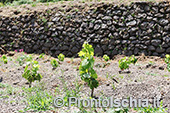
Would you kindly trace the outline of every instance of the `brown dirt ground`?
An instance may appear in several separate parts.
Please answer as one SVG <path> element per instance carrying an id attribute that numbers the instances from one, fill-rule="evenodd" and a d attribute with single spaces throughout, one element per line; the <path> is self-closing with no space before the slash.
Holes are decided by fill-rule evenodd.
<path id="1" fill-rule="evenodd" d="M 130 65 L 129 69 L 130 73 L 125 72 L 120 74 L 119 72 L 120 70 L 118 66 L 118 60 L 125 57 L 121 55 L 117 55 L 110 61 L 106 62 L 101 58 L 96 58 L 95 65 L 95 69 L 98 75 L 99 84 L 100 84 L 98 88 L 94 90 L 94 94 L 97 98 L 101 96 L 109 97 L 113 96 L 115 98 L 126 98 L 130 97 L 146 99 L 145 98 L 151 99 L 155 97 L 160 97 L 163 102 L 164 107 L 170 108 L 170 73 L 167 71 L 165 62 L 163 58 L 152 56 L 138 56 L 138 61 L 136 65 Z M 86 83 L 82 82 L 78 74 L 78 67 L 81 59 L 77 58 L 72 59 L 70 58 L 65 58 L 64 62 L 60 62 L 60 66 L 57 69 L 53 70 L 49 60 L 54 59 L 51 57 L 46 55 L 43 59 L 39 59 L 37 55 L 33 55 L 35 59 L 39 62 L 40 66 L 39 72 L 43 75 L 43 77 L 40 83 L 43 84 L 44 88 L 50 91 L 54 91 L 57 86 L 60 89 L 62 89 L 64 85 L 58 77 L 62 77 L 67 84 L 70 89 L 74 89 L 75 87 L 74 83 L 76 78 L 78 79 L 78 83 L 82 85 L 81 94 L 82 95 L 90 96 L 90 90 Z M 24 70 L 24 66 L 20 66 L 16 60 L 17 57 L 21 55 L 21 53 L 16 53 L 12 58 L 13 60 L 8 62 L 8 64 L 4 64 L 0 62 L 1 66 L 0 67 L 0 77 L 3 77 L 2 83 L 8 84 L 15 88 L 28 87 L 27 81 L 23 78 L 22 79 L 22 74 Z M 24 97 L 17 95 L 23 92 L 20 90 L 15 94 L 9 95 L 9 98 L 0 98 L 0 108 L 4 108 L 0 110 L 5 113 L 16 112 L 21 109 L 22 109 L 27 105 L 21 102 L 24 98 Z M 10 103 L 11 100 L 15 100 L 15 102 Z M 37 82 L 33 83 L 33 87 L 37 84 L 35 83 Z M 4 89 L 0 88 L 0 92 Z"/>

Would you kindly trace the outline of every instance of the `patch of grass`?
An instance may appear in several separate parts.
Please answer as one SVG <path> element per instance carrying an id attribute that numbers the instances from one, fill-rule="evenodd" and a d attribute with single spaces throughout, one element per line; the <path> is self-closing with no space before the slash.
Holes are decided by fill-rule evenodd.
<path id="1" fill-rule="evenodd" d="M 0 88 L 4 88 L 3 89 L 0 93 L 0 98 L 9 98 L 10 95 L 14 95 L 17 94 L 17 93 L 19 89 L 17 88 L 15 88 L 7 84 L 4 84 L 0 83 Z"/>
<path id="2" fill-rule="evenodd" d="M 125 77 L 122 75 L 117 76 L 122 79 Z"/>
<path id="3" fill-rule="evenodd" d="M 163 75 L 161 76 L 168 77 L 169 77 L 169 75 Z"/>
<path id="4" fill-rule="evenodd" d="M 28 104 L 26 108 L 23 110 L 26 111 L 32 110 L 37 112 L 42 111 L 52 110 L 53 108 L 52 104 L 53 100 L 53 98 L 52 94 L 44 90 L 40 90 L 42 89 L 37 87 L 34 88 L 35 87 L 31 88 L 25 89 L 23 90 L 25 91 L 27 96 L 26 97 L 26 103 Z"/>
<path id="5" fill-rule="evenodd" d="M 8 86 L 7 85 L 2 83 L 0 83 L 0 88 L 4 88 Z"/>

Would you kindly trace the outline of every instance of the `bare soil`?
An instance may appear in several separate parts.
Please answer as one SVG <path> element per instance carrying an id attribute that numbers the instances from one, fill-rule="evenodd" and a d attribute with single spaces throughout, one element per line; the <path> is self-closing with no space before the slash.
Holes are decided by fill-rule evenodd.
<path id="1" fill-rule="evenodd" d="M 118 66 L 118 60 L 125 56 L 118 55 L 113 58 L 113 60 L 106 62 L 101 58 L 97 57 L 95 61 L 95 70 L 97 71 L 99 83 L 99 87 L 94 90 L 95 97 L 106 96 L 104 97 L 109 97 L 113 96 L 115 98 L 126 98 L 130 97 L 146 99 L 147 98 L 151 100 L 155 97 L 160 98 L 160 102 L 162 99 L 164 107 L 170 108 L 170 73 L 166 70 L 166 65 L 163 58 L 152 56 L 138 56 L 138 61 L 136 65 L 130 65 L 130 68 L 121 73 L 119 73 L 120 70 Z M 54 71 L 49 61 L 54 58 L 46 55 L 43 59 L 40 59 L 38 55 L 33 55 L 35 59 L 39 62 L 40 66 L 39 72 L 43 75 L 42 81 L 41 79 L 40 85 L 41 83 L 45 89 L 49 91 L 54 91 L 57 86 L 60 90 L 65 86 L 59 78 L 63 78 L 66 83 L 67 81 L 67 87 L 71 89 L 75 88 L 74 82 L 78 79 L 78 83 L 82 85 L 81 94 L 89 97 L 91 92 L 87 84 L 82 81 L 81 80 L 78 74 L 79 73 L 78 68 L 81 60 L 78 58 L 65 58 L 64 62 L 59 61 L 60 65 Z M 24 71 L 24 66 L 19 66 L 18 62 L 16 61 L 17 57 L 21 55 L 21 53 L 16 53 L 12 58 L 13 60 L 8 62 L 8 64 L 4 64 L 0 62 L 1 66 L 0 67 L 0 78 L 2 77 L 1 83 L 10 85 L 15 88 L 28 87 L 27 81 L 21 76 Z M 26 108 L 26 103 L 22 102 L 24 100 L 24 96 L 21 96 L 22 90 L 19 90 L 14 94 L 9 95 L 9 98 L 0 98 L 0 108 L 2 113 L 6 113 L 19 112 L 17 111 Z M 3 88 L 0 88 L 0 92 L 4 90 Z M 33 87 L 37 84 L 35 83 L 37 82 L 33 83 Z M 14 99 L 15 101 L 11 103 Z M 130 73 L 126 72 L 130 71 Z"/>

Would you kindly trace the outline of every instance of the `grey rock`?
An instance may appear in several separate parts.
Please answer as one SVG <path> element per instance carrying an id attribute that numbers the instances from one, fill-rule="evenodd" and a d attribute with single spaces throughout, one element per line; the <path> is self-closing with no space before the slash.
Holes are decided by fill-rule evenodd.
<path id="1" fill-rule="evenodd" d="M 110 26 L 112 25 L 112 21 L 110 19 L 108 22 L 107 20 L 107 25 Z"/>
<path id="2" fill-rule="evenodd" d="M 101 29 L 105 30 L 103 29 L 108 29 L 108 26 L 106 24 L 103 24 L 101 25 Z"/>
<path id="3" fill-rule="evenodd" d="M 115 43 L 116 44 L 120 44 L 122 42 L 120 40 L 116 40 Z"/>
<path id="4" fill-rule="evenodd" d="M 152 39 L 148 36 L 145 36 L 144 35 L 143 40 L 149 40 Z"/>
<path id="5" fill-rule="evenodd" d="M 58 30 L 63 31 L 64 27 L 63 26 L 59 26 L 55 28 Z"/>
<path id="6" fill-rule="evenodd" d="M 97 20 L 93 23 L 98 24 L 102 24 L 103 23 L 102 20 Z"/>
<path id="7" fill-rule="evenodd" d="M 153 39 L 152 41 L 151 39 L 151 44 L 154 46 L 159 46 L 161 44 L 161 40 L 157 39 Z"/>
<path id="8" fill-rule="evenodd" d="M 116 48 L 111 52 L 113 53 L 110 55 L 114 56 L 112 55 L 117 55 L 118 54 L 118 50 Z"/>
<path id="9" fill-rule="evenodd" d="M 128 40 L 124 40 L 123 39 L 122 44 L 129 44 L 131 42 Z"/>
<path id="10" fill-rule="evenodd" d="M 170 47 L 166 49 L 166 53 L 170 53 Z"/>
<path id="11" fill-rule="evenodd" d="M 50 27 L 55 23 L 52 22 L 47 22 L 48 27 Z"/>
<path id="12" fill-rule="evenodd" d="M 95 18 L 98 19 L 99 19 L 103 17 L 104 15 L 100 13 L 101 14 L 97 14 L 99 15 Z"/>
<path id="13" fill-rule="evenodd" d="M 137 48 L 134 49 L 134 54 L 137 55 L 138 55 L 139 51 L 139 49 Z"/>
<path id="14" fill-rule="evenodd" d="M 154 56 L 158 56 L 159 54 L 157 52 L 153 52 L 152 56 L 153 55 Z"/>
<path id="15" fill-rule="evenodd" d="M 107 45 L 103 45 L 102 48 L 103 51 L 106 51 L 108 49 Z"/>
<path id="16" fill-rule="evenodd" d="M 58 55 L 62 52 L 58 50 L 56 52 L 55 50 L 55 55 Z"/>
<path id="17" fill-rule="evenodd" d="M 121 15 L 121 11 L 119 10 L 115 10 L 111 13 L 114 15 L 116 15 L 120 16 Z"/>
<path id="18" fill-rule="evenodd" d="M 143 22 L 140 26 L 142 30 L 144 30 L 148 29 L 148 27 L 149 23 L 147 22 Z"/>
<path id="19" fill-rule="evenodd" d="M 79 49 L 77 47 L 73 47 L 71 50 L 72 53 L 74 54 L 78 53 Z"/>
<path id="20" fill-rule="evenodd" d="M 52 47 L 52 43 L 48 42 L 49 43 L 45 43 L 44 46 L 47 47 Z"/>
<path id="21" fill-rule="evenodd" d="M 60 17 L 56 17 L 51 20 L 54 22 L 58 22 L 60 19 Z"/>
<path id="22" fill-rule="evenodd" d="M 166 12 L 165 11 L 164 8 L 161 8 L 160 11 L 162 13 Z"/>
<path id="23" fill-rule="evenodd" d="M 165 52 L 165 49 L 163 48 L 157 47 L 156 51 L 157 53 L 161 53 Z"/>
<path id="24" fill-rule="evenodd" d="M 170 24 L 168 24 L 168 25 L 164 27 L 165 32 L 166 31 L 170 31 Z"/>
<path id="25" fill-rule="evenodd" d="M 138 38 L 133 36 L 128 39 L 132 40 L 136 40 Z"/>
<path id="26" fill-rule="evenodd" d="M 161 19 L 159 22 L 159 24 L 164 26 L 168 24 L 169 22 L 169 21 L 165 19 Z"/>
<path id="27" fill-rule="evenodd" d="M 108 48 L 109 50 L 113 50 L 114 48 L 114 46 L 113 45 L 109 45 Z"/>
<path id="28" fill-rule="evenodd" d="M 101 55 L 103 55 L 103 51 L 101 47 L 98 45 L 97 45 L 94 50 L 95 55 L 103 56 Z"/>
<path id="29" fill-rule="evenodd" d="M 12 29 L 17 30 L 18 30 L 18 27 L 16 26 L 12 26 Z"/>
<path id="30" fill-rule="evenodd" d="M 84 22 L 81 24 L 82 29 L 83 28 L 87 28 L 88 24 Z"/>
<path id="31" fill-rule="evenodd" d="M 170 41 L 170 37 L 163 37 L 163 41 L 165 41 L 165 43 L 169 43 Z"/>
<path id="32" fill-rule="evenodd" d="M 106 16 L 101 19 L 103 20 L 112 20 L 112 17 L 108 16 Z"/>
<path id="33" fill-rule="evenodd" d="M 164 48 L 167 48 L 168 47 L 168 43 L 167 45 L 164 41 L 161 46 Z"/>
<path id="34" fill-rule="evenodd" d="M 118 20 L 119 18 L 119 16 L 113 16 L 114 21 L 115 20 Z"/>
<path id="35" fill-rule="evenodd" d="M 103 44 L 107 45 L 109 43 L 109 39 L 105 38 L 101 40 L 101 44 Z"/>
<path id="36" fill-rule="evenodd" d="M 167 13 L 170 13 L 170 8 L 169 6 L 166 10 Z"/>
<path id="37" fill-rule="evenodd" d="M 34 45 L 33 48 L 35 50 L 36 50 L 40 47 L 38 45 Z"/>
<path id="38" fill-rule="evenodd" d="M 153 51 L 157 50 L 156 49 L 155 47 L 151 45 L 151 46 L 148 47 L 148 50 Z"/>
<path id="39" fill-rule="evenodd" d="M 99 24 L 95 24 L 94 29 L 95 30 L 99 30 L 100 29 L 100 25 Z"/>
<path id="40" fill-rule="evenodd" d="M 146 12 L 150 11 L 150 6 L 146 5 L 145 4 L 144 11 L 146 11 Z"/>
<path id="41" fill-rule="evenodd" d="M 131 21 L 127 23 L 126 22 L 126 26 L 135 26 L 137 22 L 134 20 L 132 21 Z"/>
<path id="42" fill-rule="evenodd" d="M 90 22 L 89 25 L 89 29 L 93 29 L 94 25 L 94 23 Z"/>
<path id="43" fill-rule="evenodd" d="M 69 51 L 66 55 L 66 56 L 71 57 L 74 55 L 70 52 Z"/>
<path id="44" fill-rule="evenodd" d="M 162 18 L 164 15 L 160 13 L 158 13 L 153 16 L 157 17 Z"/>
<path id="45" fill-rule="evenodd" d="M 65 51 L 69 49 L 69 47 L 65 45 L 61 47 L 60 46 L 60 50 Z"/>

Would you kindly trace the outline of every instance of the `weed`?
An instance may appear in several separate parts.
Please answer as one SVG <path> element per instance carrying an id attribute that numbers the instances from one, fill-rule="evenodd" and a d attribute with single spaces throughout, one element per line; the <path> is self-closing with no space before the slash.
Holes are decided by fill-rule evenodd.
<path id="1" fill-rule="evenodd" d="M 26 88 L 27 94 L 26 103 L 27 101 L 28 105 L 24 110 L 25 111 L 31 110 L 40 111 L 52 110 L 53 109 L 52 105 L 53 99 L 52 100 L 52 95 L 46 91 L 43 91 L 38 88 L 28 88 L 27 90 Z"/>

